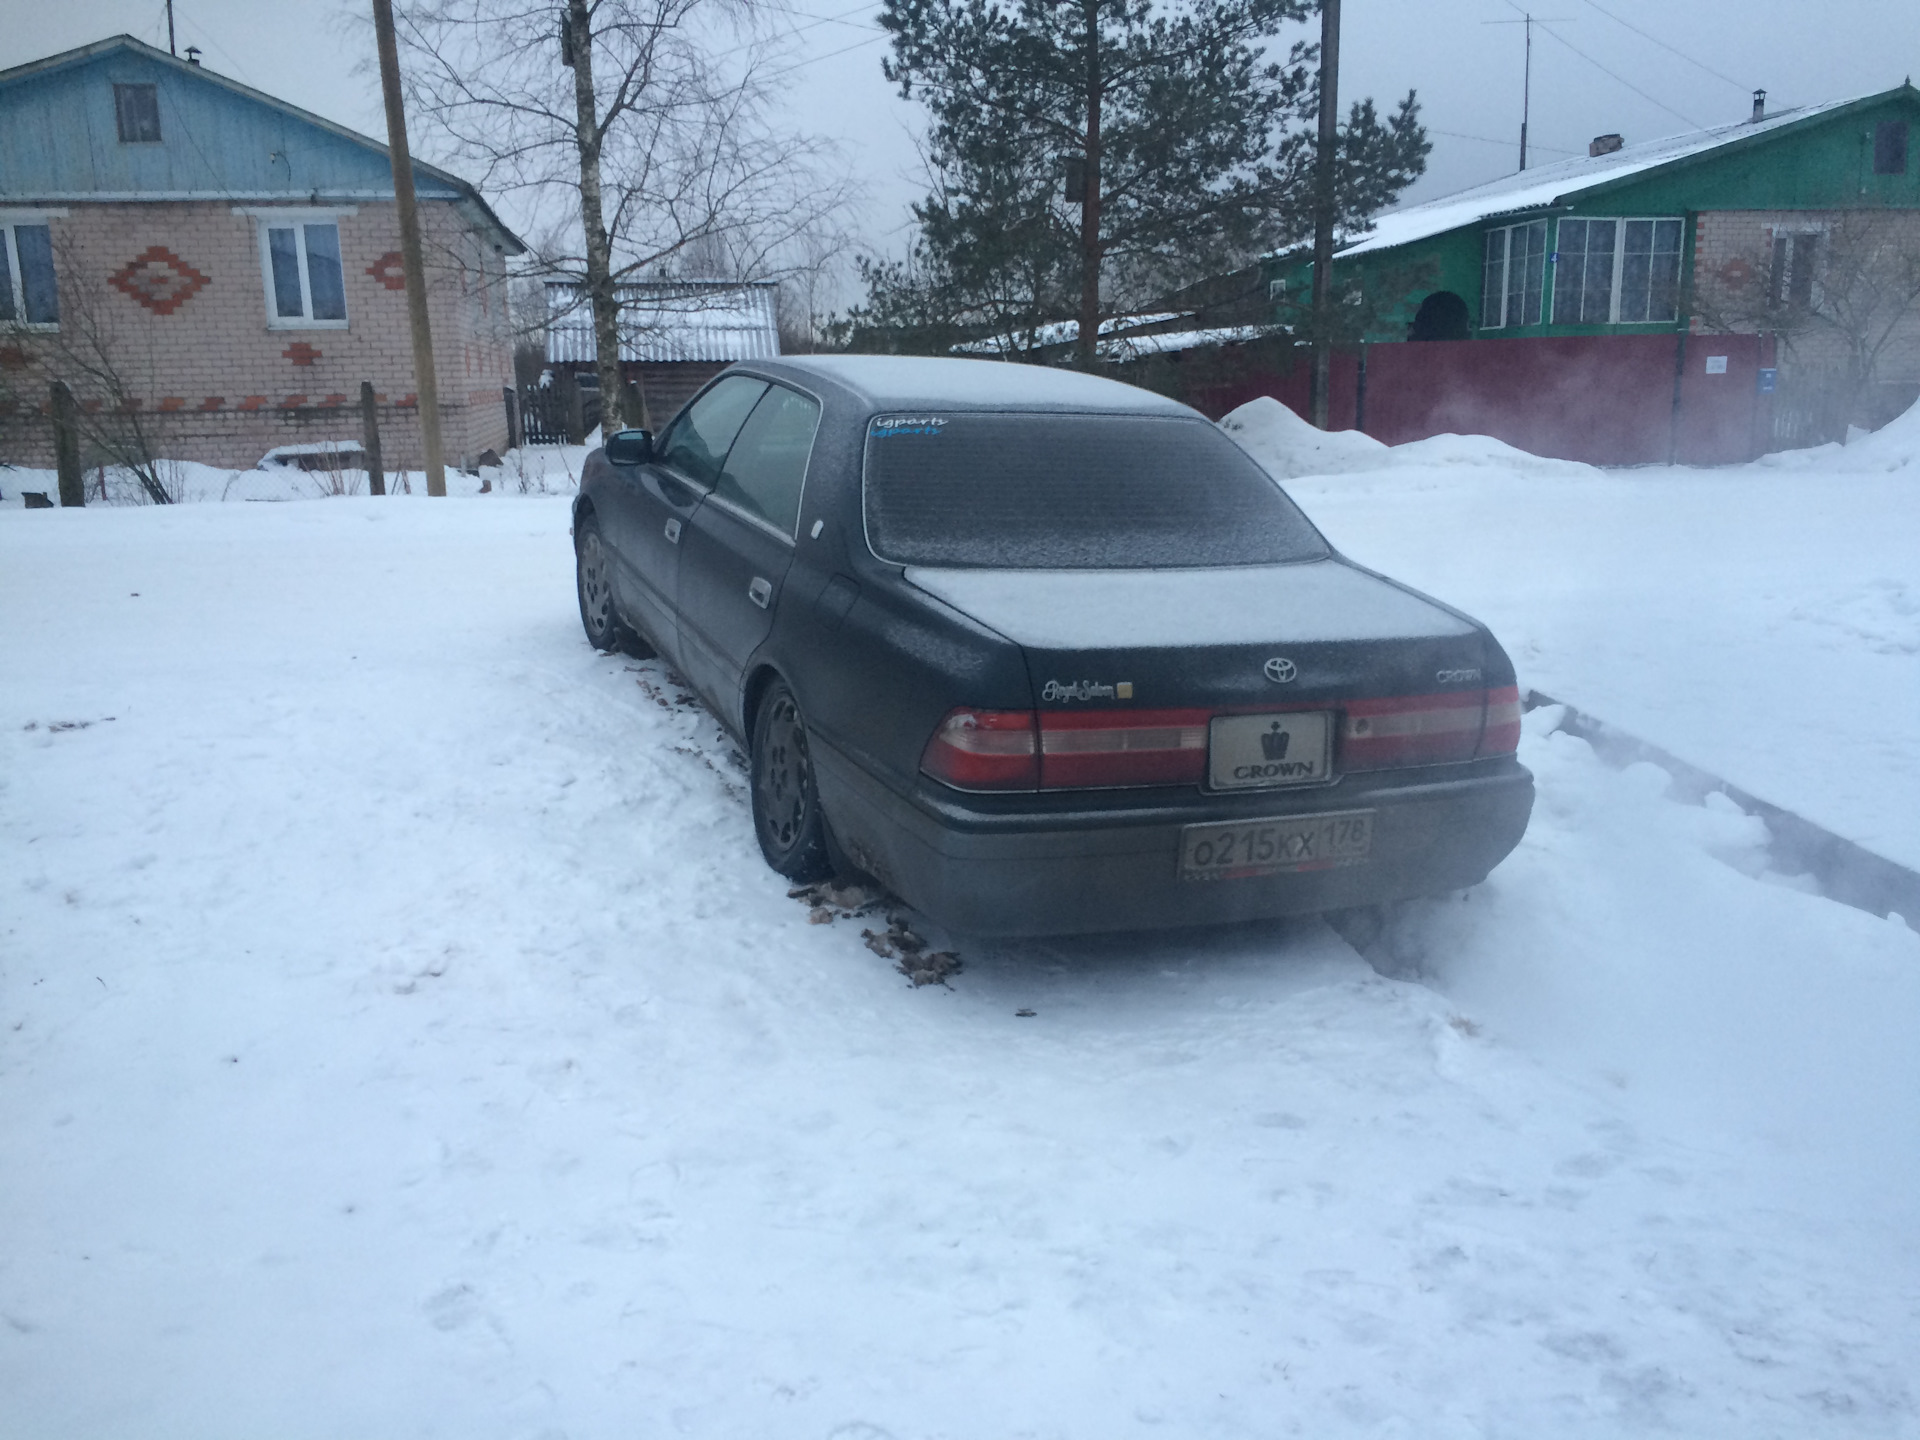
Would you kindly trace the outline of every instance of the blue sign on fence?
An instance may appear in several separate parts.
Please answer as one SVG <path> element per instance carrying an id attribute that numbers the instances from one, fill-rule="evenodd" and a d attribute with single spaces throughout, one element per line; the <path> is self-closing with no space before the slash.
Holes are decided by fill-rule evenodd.
<path id="1" fill-rule="evenodd" d="M 1757 389 L 1760 394 L 1775 394 L 1777 378 L 1777 368 L 1769 367 L 1758 368 L 1757 375 Z"/>

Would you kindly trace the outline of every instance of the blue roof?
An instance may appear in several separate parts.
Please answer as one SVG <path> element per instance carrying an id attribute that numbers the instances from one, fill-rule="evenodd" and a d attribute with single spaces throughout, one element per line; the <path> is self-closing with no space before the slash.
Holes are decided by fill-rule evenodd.
<path id="1" fill-rule="evenodd" d="M 394 192 L 387 147 L 378 141 L 121 34 L 0 73 L 0 203 L 52 203 L 117 200 L 345 201 L 391 199 Z M 517 254 L 525 249 L 470 183 L 415 160 L 415 191 L 422 200 L 451 200 L 502 249 Z M 123 143 L 118 139 L 113 85 L 154 84 L 160 109 L 159 143 Z"/>

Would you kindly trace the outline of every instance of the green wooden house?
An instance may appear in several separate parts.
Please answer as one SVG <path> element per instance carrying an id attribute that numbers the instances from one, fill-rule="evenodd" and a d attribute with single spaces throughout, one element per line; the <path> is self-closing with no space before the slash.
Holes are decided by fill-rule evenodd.
<path id="1" fill-rule="evenodd" d="M 1675 327 L 1696 265 L 1737 258 L 1747 227 L 1791 230 L 1796 222 L 1777 215 L 1890 208 L 1920 209 L 1920 157 L 1911 151 L 1920 124 L 1920 92 L 1909 83 L 1880 94 L 1766 115 L 1757 100 L 1753 119 L 1681 137 L 1625 146 L 1617 135 L 1597 137 L 1588 156 L 1529 169 L 1459 193 L 1380 216 L 1373 230 L 1343 246 L 1335 257 L 1336 280 L 1371 290 L 1416 268 L 1428 283 L 1370 306 L 1369 341 L 1407 339 L 1425 307 L 1430 328 L 1441 328 L 1433 310 L 1465 311 L 1465 324 L 1449 323 L 1443 336 L 1642 333 L 1650 326 Z M 1312 266 L 1297 250 L 1272 260 L 1275 295 L 1304 293 Z M 1438 295 L 1457 296 L 1461 306 L 1431 304 Z"/>
<path id="2" fill-rule="evenodd" d="M 1529 169 L 1453 195 L 1386 214 L 1336 252 L 1334 280 L 1349 341 L 1364 343 L 1377 383 L 1381 368 L 1407 369 L 1383 349 L 1409 342 L 1557 342 L 1530 348 L 1548 372 L 1602 358 L 1596 399 L 1605 401 L 1608 374 L 1624 365 L 1666 365 L 1678 376 L 1740 374 L 1726 352 L 1743 354 L 1755 395 L 1770 395 L 1777 370 L 1783 393 L 1852 387 L 1838 419 L 1880 419 L 1920 394 L 1920 296 L 1902 316 L 1880 303 L 1871 325 L 1886 328 L 1861 375 L 1861 346 L 1837 318 L 1841 270 L 1859 270 L 1865 252 L 1909 260 L 1920 274 L 1920 91 L 1907 82 L 1883 93 L 1767 114 L 1759 91 L 1750 120 L 1684 136 L 1625 146 L 1617 134 L 1595 138 L 1589 155 Z M 1302 247 L 1268 257 L 1268 291 L 1277 323 L 1299 322 L 1311 284 L 1311 254 Z M 1771 398 L 1764 418 L 1742 420 L 1749 438 L 1729 441 L 1729 453 L 1819 437 L 1792 433 L 1807 418 L 1775 420 Z M 1472 383 L 1486 356 L 1445 361 L 1458 383 Z M 1663 336 L 1658 344 L 1579 346 L 1568 341 Z M 1717 345 L 1703 336 L 1756 336 L 1752 345 Z M 1401 431 L 1432 427 L 1409 412 L 1395 422 Z M 1529 364 L 1517 350 L 1501 374 L 1520 374 Z M 1629 459 L 1659 458 L 1659 445 L 1642 445 Z M 1676 427 L 1684 400 L 1677 380 L 1672 386 Z M 1423 370 L 1441 364 L 1441 356 L 1424 352 Z M 1372 398 L 1376 419 L 1383 399 L 1376 382 Z M 1712 402 L 1731 415 L 1725 395 Z"/>

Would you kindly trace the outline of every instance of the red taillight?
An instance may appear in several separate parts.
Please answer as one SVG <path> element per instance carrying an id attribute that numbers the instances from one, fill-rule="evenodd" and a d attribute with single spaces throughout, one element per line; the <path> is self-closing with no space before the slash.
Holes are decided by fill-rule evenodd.
<path id="1" fill-rule="evenodd" d="M 951 711 L 935 730 L 922 755 L 921 770 L 946 784 L 965 790 L 1032 790 L 1039 784 L 1039 758 L 1034 714 L 1030 711 L 1002 711 L 961 708 Z"/>
<path id="2" fill-rule="evenodd" d="M 1210 711 L 1199 709 L 1171 710 L 1099 710 L 1040 714 L 1041 782 L 1042 788 L 1087 788 L 1199 783 L 1205 772 Z"/>
<path id="3" fill-rule="evenodd" d="M 1493 756 L 1511 754 L 1517 750 L 1521 732 L 1522 707 L 1517 686 L 1508 686 L 1487 691 L 1487 710 L 1485 727 L 1478 750 L 1479 756 Z"/>
<path id="4" fill-rule="evenodd" d="M 1480 744 L 1486 707 L 1486 691 L 1470 691 L 1349 701 L 1346 706 L 1339 766 L 1348 771 L 1456 762 L 1473 759 Z"/>
<path id="5" fill-rule="evenodd" d="M 1192 785 L 1205 782 L 1211 709 L 1035 711 L 960 709 L 945 716 L 926 746 L 920 768 L 930 776 L 962 790 L 1017 790 Z M 1493 689 L 1346 701 L 1340 732 L 1339 770 L 1358 771 L 1449 763 L 1512 754 L 1519 746 L 1521 707 L 1516 686 Z"/>

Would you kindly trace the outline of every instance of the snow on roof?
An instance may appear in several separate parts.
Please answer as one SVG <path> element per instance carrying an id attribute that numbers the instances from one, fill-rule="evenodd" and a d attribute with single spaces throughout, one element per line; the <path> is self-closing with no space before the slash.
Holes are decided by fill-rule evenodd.
<path id="1" fill-rule="evenodd" d="M 782 358 L 781 365 L 828 379 L 856 392 L 879 408 L 990 408 L 1097 410 L 1195 415 L 1187 406 L 1141 388 L 1071 370 L 999 360 L 891 356 L 813 355 Z"/>
<path id="2" fill-rule="evenodd" d="M 1013 334 L 998 335 L 953 346 L 952 353 L 964 355 L 1015 355 L 1024 353 L 1029 348 L 1071 343 L 1078 339 L 1079 323 L 1077 319 L 1044 323 L 1033 327 L 1029 344 L 1017 343 L 1019 337 Z M 1112 317 L 1099 323 L 1097 335 L 1101 336 L 1185 318 L 1194 312 L 1163 312 Z"/>
<path id="3" fill-rule="evenodd" d="M 771 282 L 676 281 L 638 283 L 617 287 L 621 311 L 621 360 L 640 362 L 725 362 L 774 358 L 781 354 L 774 301 L 775 287 Z M 591 313 L 579 298 L 580 286 L 570 282 L 548 282 L 549 311 L 562 312 L 548 327 L 547 359 L 549 363 L 591 363 L 597 355 Z"/>
<path id="4" fill-rule="evenodd" d="M 1100 358 L 1121 361 L 1157 354 L 1170 353 L 1216 345 L 1243 343 L 1276 333 L 1284 333 L 1287 328 L 1267 325 L 1242 325 L 1136 335 L 1125 335 L 1099 343 Z"/>
<path id="5" fill-rule="evenodd" d="M 1785 110 L 1757 122 L 1749 120 L 1626 147 L 1604 155 L 1577 157 L 1531 168 L 1470 189 L 1376 217 L 1373 230 L 1338 252 L 1342 258 L 1391 248 L 1450 231 L 1489 218 L 1561 204 L 1582 192 L 1857 103 L 1863 96 Z"/>

